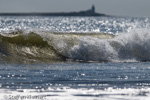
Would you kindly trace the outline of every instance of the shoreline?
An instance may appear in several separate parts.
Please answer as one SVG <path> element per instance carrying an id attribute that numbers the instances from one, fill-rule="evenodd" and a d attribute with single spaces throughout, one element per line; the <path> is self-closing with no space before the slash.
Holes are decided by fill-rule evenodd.
<path id="1" fill-rule="evenodd" d="M 108 15 L 98 13 L 94 13 L 82 12 L 73 12 L 67 13 L 61 12 L 63 13 L 0 13 L 0 16 L 106 16 Z"/>

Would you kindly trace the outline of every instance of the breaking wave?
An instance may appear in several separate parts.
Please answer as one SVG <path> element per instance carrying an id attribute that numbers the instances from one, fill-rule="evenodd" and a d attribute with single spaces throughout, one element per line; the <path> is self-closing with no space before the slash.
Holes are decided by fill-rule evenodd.
<path id="1" fill-rule="evenodd" d="M 64 61 L 70 60 L 74 61 L 89 62 L 118 62 L 139 61 L 150 61 L 150 34 L 148 31 L 136 30 L 126 34 L 121 34 L 116 36 L 111 34 L 99 33 L 75 33 L 48 32 L 29 32 L 27 33 L 21 30 L 17 30 L 19 31 L 14 31 L 7 33 L 1 33 L 0 36 L 0 59 L 1 63 L 48 63 Z"/>

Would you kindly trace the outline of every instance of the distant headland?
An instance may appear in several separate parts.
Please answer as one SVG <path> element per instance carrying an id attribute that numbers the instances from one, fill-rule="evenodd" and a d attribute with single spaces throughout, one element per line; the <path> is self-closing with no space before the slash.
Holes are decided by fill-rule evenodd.
<path id="1" fill-rule="evenodd" d="M 84 11 L 74 12 L 67 12 L 53 13 L 39 13 L 35 12 L 31 13 L 0 13 L 0 16 L 107 16 L 104 14 L 100 13 L 96 13 L 95 10 L 95 6 L 94 5 L 91 7 L 92 8 Z"/>

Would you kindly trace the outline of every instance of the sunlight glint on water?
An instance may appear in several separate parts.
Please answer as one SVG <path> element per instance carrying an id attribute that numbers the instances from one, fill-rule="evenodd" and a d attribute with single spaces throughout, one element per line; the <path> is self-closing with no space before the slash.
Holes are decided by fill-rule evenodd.
<path id="1" fill-rule="evenodd" d="M 33 100 L 37 99 L 44 100 L 85 100 L 121 100 L 123 99 L 128 100 L 149 100 L 150 94 L 150 50 L 150 20 L 149 18 L 111 17 L 39 17 L 35 16 L 19 17 L 14 17 L 7 16 L 3 17 L 0 17 L 0 84 L 0 100 L 20 99 Z"/>

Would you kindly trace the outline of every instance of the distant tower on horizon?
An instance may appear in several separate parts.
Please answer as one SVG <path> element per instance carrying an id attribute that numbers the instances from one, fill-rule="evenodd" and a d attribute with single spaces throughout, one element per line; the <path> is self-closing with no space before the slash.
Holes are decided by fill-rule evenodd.
<path id="1" fill-rule="evenodd" d="M 95 7 L 96 6 L 92 5 L 91 12 L 95 13 Z"/>

